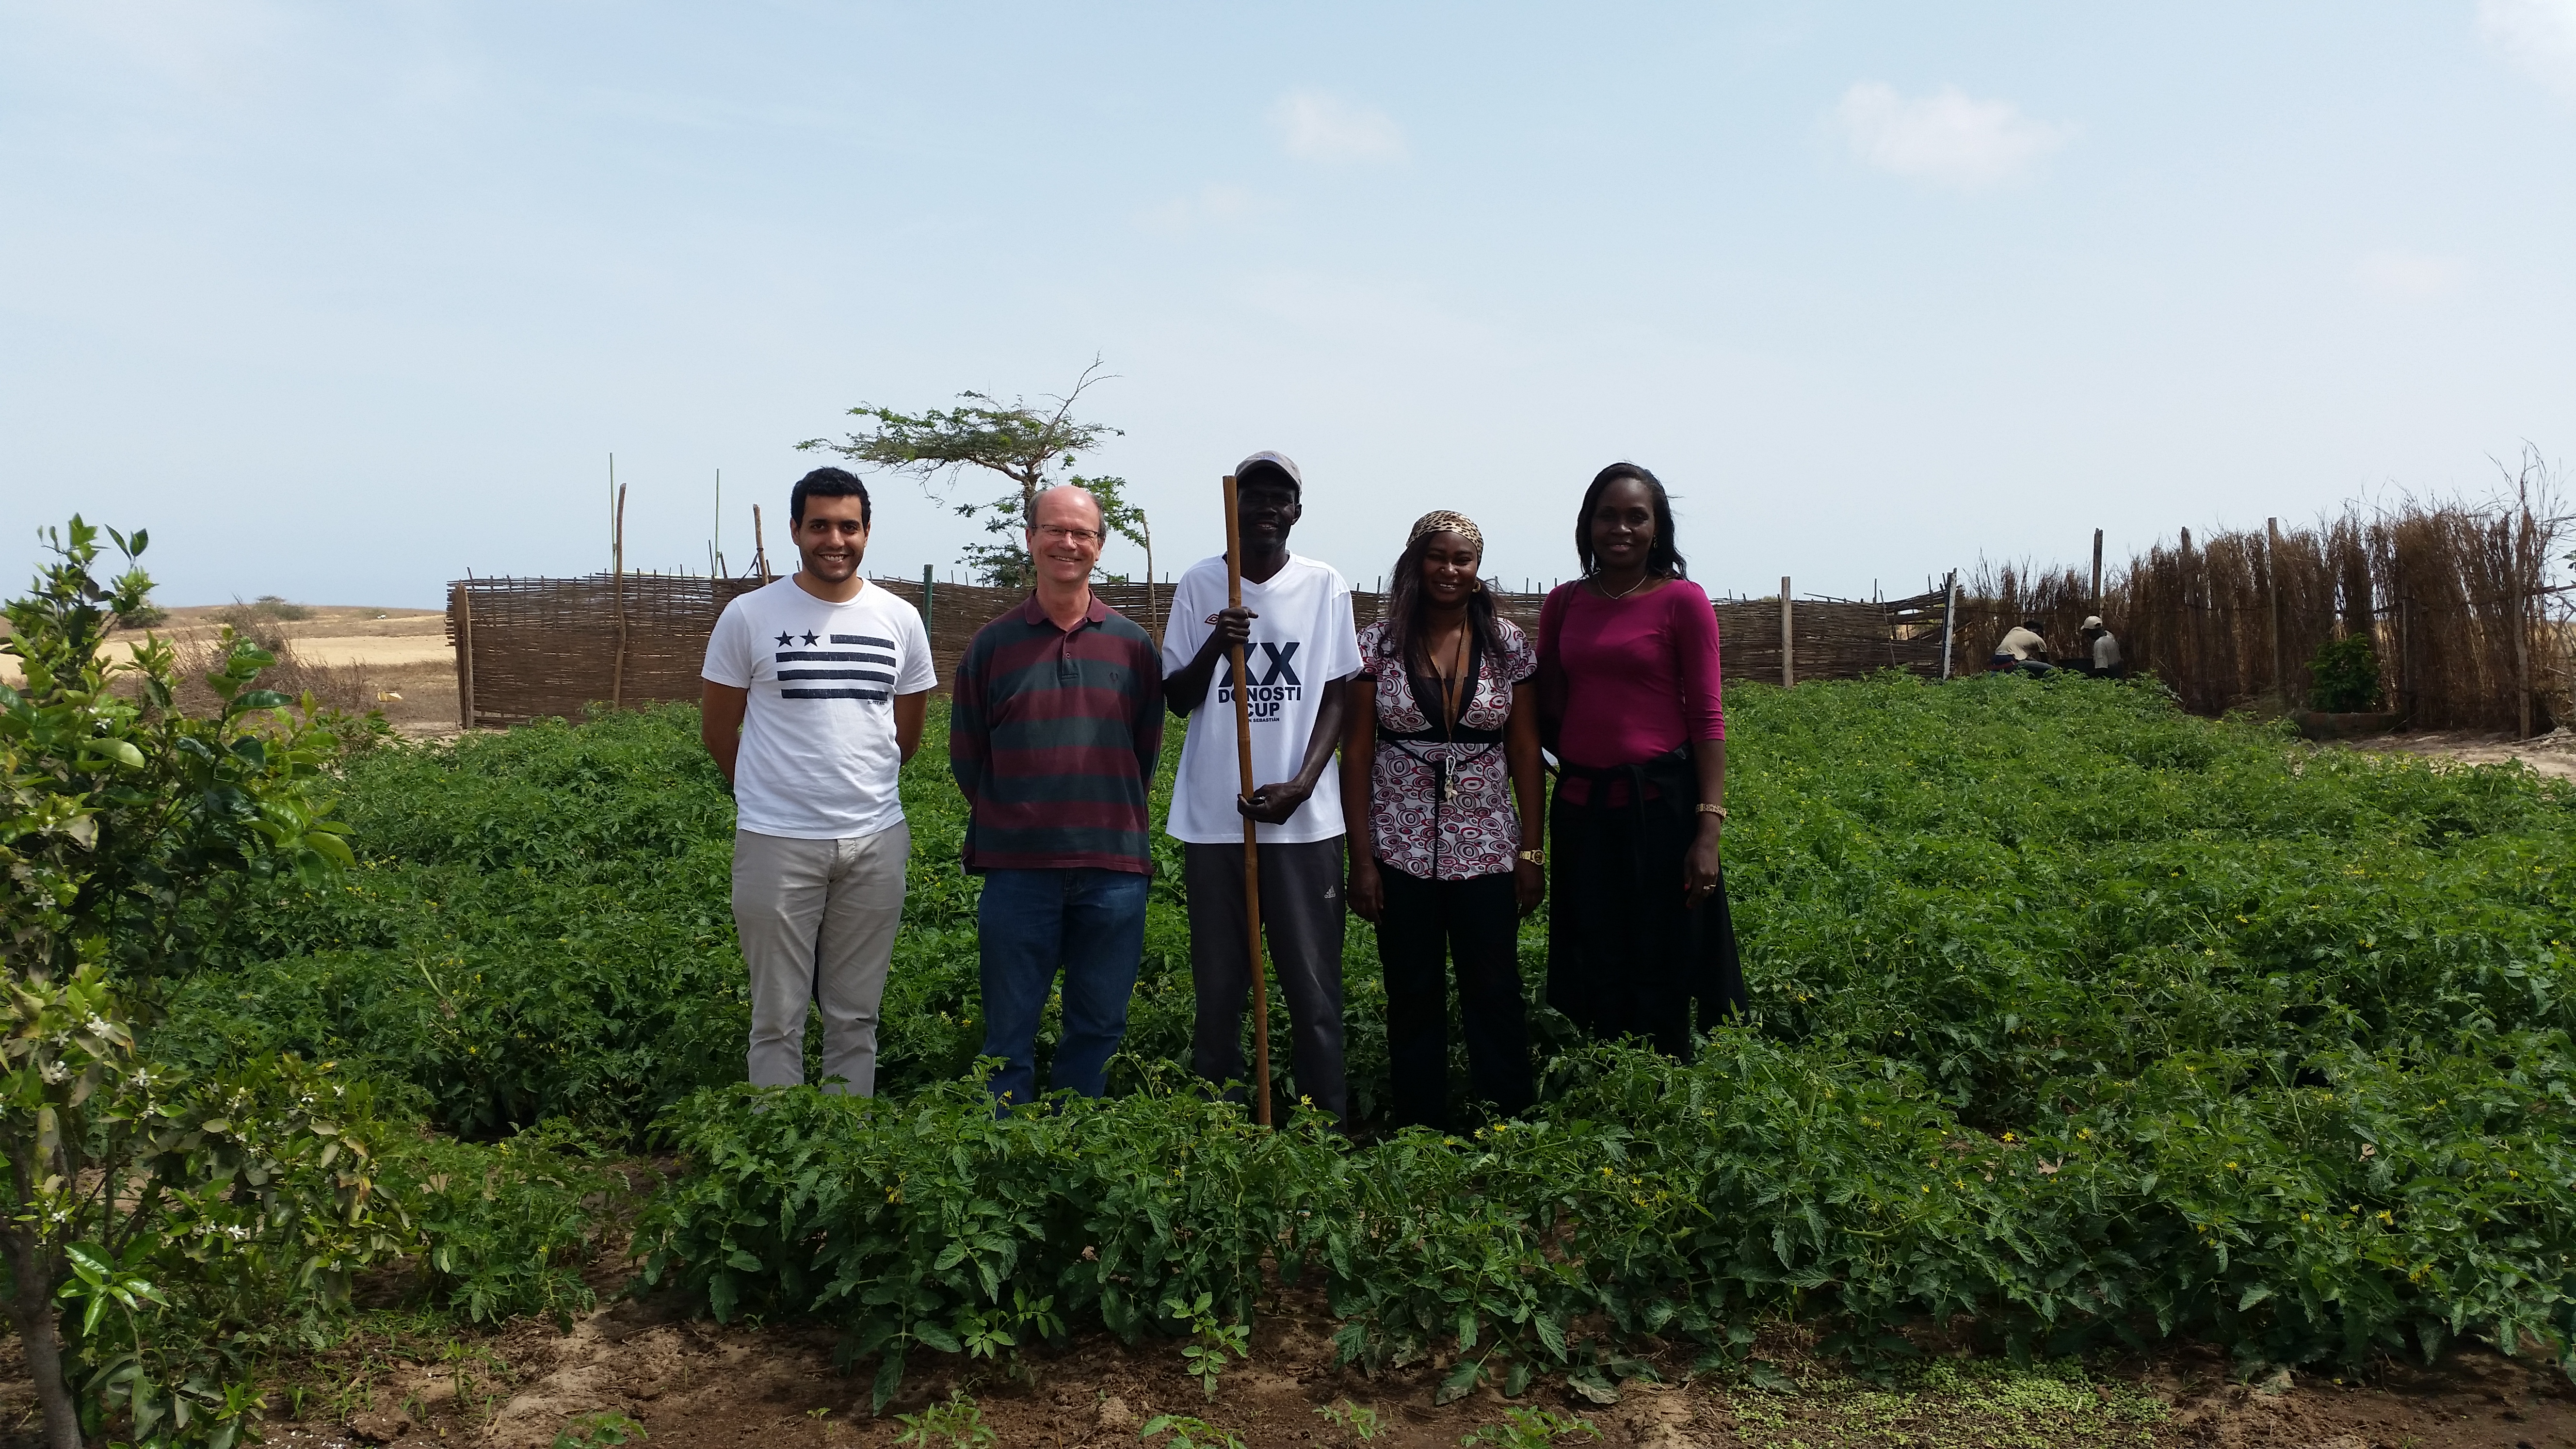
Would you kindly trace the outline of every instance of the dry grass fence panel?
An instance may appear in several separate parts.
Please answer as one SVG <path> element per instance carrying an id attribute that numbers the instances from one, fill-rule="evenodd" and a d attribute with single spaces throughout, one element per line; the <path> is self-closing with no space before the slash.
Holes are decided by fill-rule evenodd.
<path id="1" fill-rule="evenodd" d="M 569 579 L 485 578 L 451 584 L 447 637 L 458 649 L 460 722 L 468 727 L 512 724 L 545 717 L 580 718 L 594 703 L 634 704 L 698 699 L 705 644 L 725 602 L 760 585 L 757 579 L 630 573 Z M 1942 592 L 1891 602 L 1802 599 L 1793 606 L 1796 671 L 1800 679 L 1853 678 L 1891 667 L 1937 677 L 1941 664 Z M 925 586 L 918 578 L 871 580 L 925 612 L 935 668 L 944 688 L 977 630 L 1027 598 L 1024 590 L 946 582 Z M 1731 680 L 1780 681 L 1782 658 L 1777 598 L 1717 601 L 1725 675 Z M 1172 585 L 1131 583 L 1095 584 L 1102 601 L 1157 633 L 1168 620 Z M 1544 594 L 1495 591 L 1497 609 L 1535 637 Z M 1364 625 L 1383 614 L 1383 593 L 1354 592 L 1354 616 Z"/>
<path id="2" fill-rule="evenodd" d="M 446 633 L 457 649 L 461 724 L 500 725 L 547 717 L 580 718 L 591 703 L 632 703 L 697 698 L 706 641 L 724 602 L 759 585 L 757 580 L 643 573 L 565 579 L 475 578 L 451 585 Z"/>
<path id="3" fill-rule="evenodd" d="M 2155 548 L 2105 577 L 2101 598 L 2075 569 L 1986 564 L 1961 581 L 1950 645 L 1953 673 L 1981 671 L 2005 630 L 2031 618 L 2064 657 L 2080 657 L 2082 618 L 2098 611 L 2112 624 L 2132 671 L 2156 673 L 2190 710 L 2209 715 L 2268 701 L 2306 702 L 2310 659 L 2325 642 L 2366 629 L 2377 644 L 2389 705 L 2417 728 L 2541 729 L 2576 716 L 2567 593 L 2546 587 L 2565 524 L 2546 508 L 2407 504 L 2392 512 L 2347 512 L 2283 531 L 2226 531 Z M 548 716 L 579 717 L 590 704 L 697 698 L 705 641 L 723 604 L 757 581 L 636 573 L 571 579 L 472 579 L 452 586 L 449 639 L 471 643 L 459 653 L 460 717 L 472 724 L 504 724 Z M 1792 612 L 1796 673 L 1799 679 L 1851 678 L 1890 668 L 1936 677 L 1941 671 L 1948 595 L 1940 590 L 1895 601 L 1796 600 Z M 947 582 L 874 581 L 927 613 L 938 678 L 946 682 L 978 628 L 1025 599 L 1019 590 Z M 1719 598 L 1716 602 L 1727 678 L 1776 683 L 1783 676 L 1778 598 Z M 1103 600 L 1158 633 L 1169 617 L 1171 584 L 1097 584 Z M 1495 591 L 1497 609 L 1534 634 L 1543 594 Z M 1362 591 L 1353 600 L 1360 623 L 1380 616 L 1386 596 Z"/>
<path id="4" fill-rule="evenodd" d="M 2131 671 L 2156 673 L 2192 712 L 2211 714 L 2266 703 L 2306 704 L 2311 662 L 2320 646 L 2350 633 L 2369 632 L 2377 647 L 2388 706 L 2416 728 L 2534 731 L 2570 717 L 2570 658 L 2563 592 L 2547 587 L 2550 564 L 2562 546 L 2563 524 L 2546 507 L 2408 503 L 2394 510 L 2366 513 L 2356 507 L 2296 528 L 2216 532 L 2196 540 L 2188 529 L 2106 577 L 2097 609 L 2088 580 L 2073 571 L 1987 565 L 1963 582 L 1958 632 L 1968 669 L 1982 668 L 2004 631 L 2031 618 L 2061 655 L 2077 655 L 2081 618 L 2098 611 L 2118 636 Z"/>

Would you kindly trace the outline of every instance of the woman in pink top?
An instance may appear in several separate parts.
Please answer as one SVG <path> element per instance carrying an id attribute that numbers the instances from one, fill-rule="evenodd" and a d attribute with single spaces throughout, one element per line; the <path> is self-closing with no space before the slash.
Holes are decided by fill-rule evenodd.
<path id="1" fill-rule="evenodd" d="M 1670 1056 L 1689 1055 L 1694 999 L 1704 1028 L 1747 1005 L 1720 863 L 1725 766 L 1718 630 L 1708 596 L 1686 578 L 1665 489 L 1647 469 L 1621 462 L 1597 474 L 1585 496 L 1575 535 L 1585 577 L 1552 591 L 1541 612 L 1539 658 L 1541 732 L 1562 766 L 1550 820 L 1554 886 L 1549 929 L 1548 1003 L 1600 1038 L 1641 1037 Z"/>

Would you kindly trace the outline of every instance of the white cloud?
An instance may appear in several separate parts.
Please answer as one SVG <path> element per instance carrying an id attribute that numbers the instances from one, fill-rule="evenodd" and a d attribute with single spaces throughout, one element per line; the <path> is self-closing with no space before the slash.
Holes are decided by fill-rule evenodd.
<path id="1" fill-rule="evenodd" d="M 2352 280 L 2364 290 L 2383 297 L 2407 299 L 2424 299 L 2448 296 L 2458 292 L 2466 280 L 2466 268 L 2460 260 L 2395 249 L 2374 252 L 2359 259 L 2352 268 Z"/>
<path id="2" fill-rule="evenodd" d="M 2524 68 L 2572 98 L 2576 98 L 2576 0 L 2478 0 L 2477 24 L 2480 35 Z"/>
<path id="3" fill-rule="evenodd" d="M 1407 151 L 1404 134 L 1391 117 L 1374 107 L 1322 92 L 1300 91 L 1287 94 L 1273 107 L 1271 118 L 1288 154 L 1299 159 L 1326 162 L 1390 162 L 1403 160 Z"/>
<path id="4" fill-rule="evenodd" d="M 1183 236 L 1205 228 L 1234 225 L 1277 209 L 1277 202 L 1237 185 L 1209 184 L 1193 195 L 1175 198 L 1147 210 L 1139 219 L 1144 229 L 1168 236 Z"/>
<path id="5" fill-rule="evenodd" d="M 1856 157 L 1876 168 L 1960 191 L 1984 189 L 2023 178 L 2041 158 L 2067 145 L 2074 128 L 2030 119 L 2009 101 L 1975 99 L 1951 86 L 1921 99 L 1908 99 L 1883 83 L 1865 82 L 1850 87 L 1837 107 L 1836 122 Z"/>

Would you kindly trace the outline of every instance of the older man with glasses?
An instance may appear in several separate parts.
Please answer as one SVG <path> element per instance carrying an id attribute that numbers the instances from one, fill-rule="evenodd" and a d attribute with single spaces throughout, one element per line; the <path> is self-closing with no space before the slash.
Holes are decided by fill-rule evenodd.
<path id="1" fill-rule="evenodd" d="M 1050 1072 L 1050 1087 L 1095 1097 L 1104 1092 L 1106 1064 L 1122 1039 L 1141 952 L 1151 860 L 1148 806 L 1162 734 L 1161 663 L 1147 632 L 1097 599 L 1088 585 L 1103 544 L 1103 517 L 1097 500 L 1078 486 L 1060 486 L 1038 494 L 1026 538 L 1037 582 L 1031 599 L 980 630 L 956 675 L 950 737 L 951 770 L 971 809 L 964 844 L 964 868 L 983 877 L 979 919 L 982 992 L 987 1028 L 982 1054 L 1004 1060 L 988 1086 L 1005 1106 L 1029 1102 L 1036 1093 L 1034 1043 L 1040 1016 L 1061 972 L 1064 1026 Z"/>

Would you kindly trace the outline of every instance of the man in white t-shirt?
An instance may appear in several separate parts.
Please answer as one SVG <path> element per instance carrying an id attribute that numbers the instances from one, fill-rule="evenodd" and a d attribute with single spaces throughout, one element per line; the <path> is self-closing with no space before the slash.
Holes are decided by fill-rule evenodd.
<path id="1" fill-rule="evenodd" d="M 1296 1090 L 1338 1120 L 1347 1117 L 1342 1021 L 1344 823 L 1334 753 L 1342 728 L 1346 682 L 1360 670 L 1349 584 L 1327 564 L 1288 553 L 1287 538 L 1301 511 L 1302 479 L 1293 461 L 1265 451 L 1243 461 L 1236 474 L 1242 541 L 1243 607 L 1227 607 L 1227 563 L 1221 554 L 1193 564 L 1176 586 L 1163 645 L 1164 698 L 1173 713 L 1189 719 L 1166 829 L 1183 844 L 1196 1011 L 1192 1069 L 1209 1081 L 1246 1081 L 1243 1021 L 1250 982 L 1242 851 L 1242 820 L 1256 820 L 1264 934 L 1291 1020 Z M 1256 787 L 1247 798 L 1240 790 L 1235 701 L 1238 686 L 1246 693 Z M 1234 680 L 1229 649 L 1245 644 L 1247 681 Z"/>
<path id="2" fill-rule="evenodd" d="M 753 996 L 747 1078 L 756 1085 L 800 1085 L 808 1002 L 820 1008 L 824 1032 L 821 1073 L 826 1089 L 873 1095 L 879 1008 L 904 897 L 909 835 L 898 793 L 898 771 L 917 749 L 935 672 L 919 612 L 859 575 L 871 521 L 870 499 L 860 479 L 836 467 L 808 473 L 791 491 L 790 518 L 800 571 L 728 602 L 710 637 L 703 669 L 702 738 L 738 800 L 731 900 Z"/>

